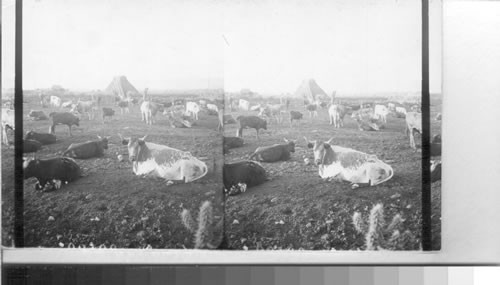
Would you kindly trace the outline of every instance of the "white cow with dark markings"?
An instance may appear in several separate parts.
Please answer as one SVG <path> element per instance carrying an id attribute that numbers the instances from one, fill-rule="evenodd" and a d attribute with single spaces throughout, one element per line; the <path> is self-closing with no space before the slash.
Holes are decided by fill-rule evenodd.
<path id="1" fill-rule="evenodd" d="M 319 168 L 319 174 L 321 178 L 336 181 L 346 181 L 350 182 L 353 189 L 363 186 L 375 186 L 385 182 L 392 178 L 394 173 L 392 167 L 379 159 L 374 155 L 367 154 L 356 150 L 330 144 L 332 139 L 326 142 L 318 140 L 309 142 L 305 137 L 308 147 L 313 149 L 315 163 Z"/>
<path id="2" fill-rule="evenodd" d="M 122 138 L 122 143 L 128 146 L 129 160 L 133 165 L 132 169 L 134 174 L 149 177 L 157 177 L 162 178 L 171 183 L 190 183 L 203 177 L 209 172 L 206 164 L 195 157 L 189 152 L 183 151 L 166 146 L 144 141 L 146 137 L 141 138 Z"/>
<path id="3" fill-rule="evenodd" d="M 201 108 L 198 103 L 194 102 L 186 102 L 186 114 L 192 116 L 194 120 L 199 120 L 198 115 L 201 109 Z"/>

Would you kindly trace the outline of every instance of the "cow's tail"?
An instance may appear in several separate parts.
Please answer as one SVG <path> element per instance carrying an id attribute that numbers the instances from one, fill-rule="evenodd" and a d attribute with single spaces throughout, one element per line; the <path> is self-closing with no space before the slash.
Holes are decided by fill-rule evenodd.
<path id="1" fill-rule="evenodd" d="M 192 182 L 202 178 L 206 176 L 208 172 L 208 167 L 205 163 L 205 168 L 203 173 L 194 179 L 189 182 Z"/>

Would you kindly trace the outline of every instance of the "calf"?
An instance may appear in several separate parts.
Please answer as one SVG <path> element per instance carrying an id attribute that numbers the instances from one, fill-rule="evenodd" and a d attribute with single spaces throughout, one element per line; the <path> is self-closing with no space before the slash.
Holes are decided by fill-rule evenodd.
<path id="1" fill-rule="evenodd" d="M 122 138 L 122 143 L 128 147 L 129 160 L 133 163 L 132 168 L 134 174 L 148 176 L 159 177 L 171 182 L 177 182 L 188 183 L 199 179 L 205 176 L 209 172 L 206 164 L 195 157 L 191 153 L 187 152 L 165 146 L 144 141 L 146 137 L 140 138 Z"/>
<path id="2" fill-rule="evenodd" d="M 319 167 L 319 174 L 321 178 L 331 180 L 342 181 L 346 181 L 350 182 L 353 189 L 362 186 L 375 186 L 391 179 L 394 173 L 392 167 L 380 160 L 375 155 L 371 155 L 352 149 L 331 145 L 331 140 L 324 142 L 318 140 L 310 142 L 305 138 L 309 148 L 313 149 L 314 159 L 315 164 Z"/>
<path id="3" fill-rule="evenodd" d="M 104 122 L 105 117 L 109 117 L 112 118 L 115 113 L 115 111 L 113 109 L 105 107 L 103 107 L 102 110 L 102 118 Z"/>
<path id="4" fill-rule="evenodd" d="M 256 136 L 258 140 L 259 138 L 259 130 L 262 129 L 267 130 L 267 122 L 263 119 L 260 118 L 256 116 L 239 116 L 235 119 L 238 121 L 239 125 L 236 136 L 241 137 L 243 137 L 243 129 L 250 128 L 252 128 L 256 130 Z"/>
<path id="5" fill-rule="evenodd" d="M 50 133 L 55 135 L 55 129 L 56 125 L 67 125 L 69 129 L 69 135 L 72 136 L 72 132 L 71 130 L 73 125 L 79 126 L 79 118 L 71 113 L 67 112 L 53 112 L 49 114 L 49 116 L 52 120 L 52 124 L 50 128 Z"/>
<path id="6" fill-rule="evenodd" d="M 43 111 L 41 111 L 31 110 L 28 115 L 28 117 L 32 120 L 36 121 L 41 120 L 48 120 L 48 118 Z"/>
<path id="7" fill-rule="evenodd" d="M 98 138 L 100 140 L 94 141 L 87 141 L 87 142 L 71 144 L 66 151 L 63 152 L 62 156 L 66 156 L 68 157 L 80 159 L 86 159 L 95 157 L 99 157 L 103 156 L 105 149 L 108 149 L 108 141 L 109 137 L 101 138 L 99 135 Z"/>
<path id="8" fill-rule="evenodd" d="M 285 161 L 290 159 L 290 153 L 295 152 L 295 141 L 291 140 L 290 141 L 285 138 L 286 144 L 276 144 L 271 146 L 263 147 L 258 147 L 255 151 L 248 159 L 254 159 L 261 162 L 268 162 Z"/>
<path id="9" fill-rule="evenodd" d="M 346 114 L 346 109 L 343 105 L 333 104 L 335 105 L 331 105 L 328 111 L 330 121 L 330 125 L 334 125 L 335 128 L 338 128 L 343 127 L 343 121 Z"/>
<path id="10" fill-rule="evenodd" d="M 422 132 L 422 120 L 421 113 L 415 112 L 408 112 L 406 116 L 406 134 L 409 135 L 410 141 L 410 147 L 416 150 L 416 146 L 414 138 L 414 133 L 417 132 L 421 134 Z"/>
<path id="11" fill-rule="evenodd" d="M 228 191 L 231 196 L 230 189 L 234 186 L 238 186 L 238 184 L 243 183 L 248 187 L 256 186 L 261 184 L 268 180 L 265 169 L 258 163 L 253 161 L 242 161 L 233 163 L 224 164 L 223 169 L 223 181 L 226 194 Z"/>
<path id="12" fill-rule="evenodd" d="M 238 137 L 223 137 L 223 152 L 224 154 L 228 152 L 229 149 L 235 148 L 242 147 L 244 143 L 244 141 L 242 138 Z"/>
<path id="13" fill-rule="evenodd" d="M 10 145 L 7 134 L 7 129 L 14 130 L 15 128 L 15 117 L 14 113 L 15 111 L 10 109 L 4 108 L 2 108 L 1 117 L 2 137 L 2 142 L 6 145 Z"/>
<path id="14" fill-rule="evenodd" d="M 48 133 L 38 133 L 31 130 L 32 131 L 28 131 L 25 136 L 25 140 L 35 140 L 39 142 L 43 145 L 45 145 L 52 144 L 56 142 L 56 136 L 52 134 Z"/>
<path id="15" fill-rule="evenodd" d="M 59 180 L 62 182 L 66 183 L 74 181 L 81 177 L 81 170 L 77 163 L 73 159 L 65 157 L 55 157 L 57 158 L 43 159 L 29 159 L 24 161 L 23 166 L 24 179 L 34 177 L 38 180 L 34 187 L 37 190 L 43 189 L 48 183 L 54 180 Z"/>
<path id="16" fill-rule="evenodd" d="M 294 120 L 298 121 L 302 119 L 303 118 L 303 114 L 301 112 L 292 110 L 289 112 L 290 116 L 290 124 L 291 126 Z"/>

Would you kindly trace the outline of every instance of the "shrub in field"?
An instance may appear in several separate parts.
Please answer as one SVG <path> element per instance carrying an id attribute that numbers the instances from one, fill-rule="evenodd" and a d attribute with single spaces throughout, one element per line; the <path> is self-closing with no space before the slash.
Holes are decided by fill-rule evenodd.
<path id="1" fill-rule="evenodd" d="M 186 209 L 182 210 L 181 216 L 183 225 L 192 233 L 194 234 L 194 247 L 197 249 L 201 249 L 208 248 L 213 249 L 217 247 L 220 241 L 216 241 L 214 237 L 214 232 L 218 231 L 222 229 L 222 220 L 216 225 L 214 225 L 213 216 L 213 211 L 211 202 L 205 201 L 200 208 L 198 219 L 198 223 L 196 223 L 192 216 L 190 211 Z"/>
<path id="2" fill-rule="evenodd" d="M 413 248 L 417 241 L 413 234 L 409 231 L 400 232 L 400 228 L 403 221 L 401 215 L 396 214 L 388 226 L 386 223 L 382 204 L 376 204 L 371 210 L 367 221 L 363 219 L 361 213 L 357 212 L 354 213 L 352 219 L 353 224 L 357 232 L 365 235 L 365 242 L 366 250 L 397 250 Z"/>

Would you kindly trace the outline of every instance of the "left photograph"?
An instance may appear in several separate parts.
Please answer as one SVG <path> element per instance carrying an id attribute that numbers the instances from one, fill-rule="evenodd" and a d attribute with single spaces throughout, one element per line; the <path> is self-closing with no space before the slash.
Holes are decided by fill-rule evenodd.
<path id="1" fill-rule="evenodd" d="M 222 21 L 216 6 L 172 0 L 168 1 L 86 1 L 33 1 L 23 1 L 23 143 L 14 141 L 14 113 L 22 109 L 13 105 L 14 63 L 2 64 L 2 245 L 15 246 L 13 239 L 14 203 L 14 148 L 23 146 L 24 194 L 24 238 L 26 247 L 87 248 L 186 248 L 215 249 L 220 246 L 223 235 L 222 131 L 223 97 L 223 39 L 220 33 Z M 2 25 L 4 40 L 13 46 L 3 50 L 2 58 L 14 58 L 14 33 L 12 24 Z M 15 6 L 11 5 L 2 10 L 4 21 L 14 23 Z"/>

